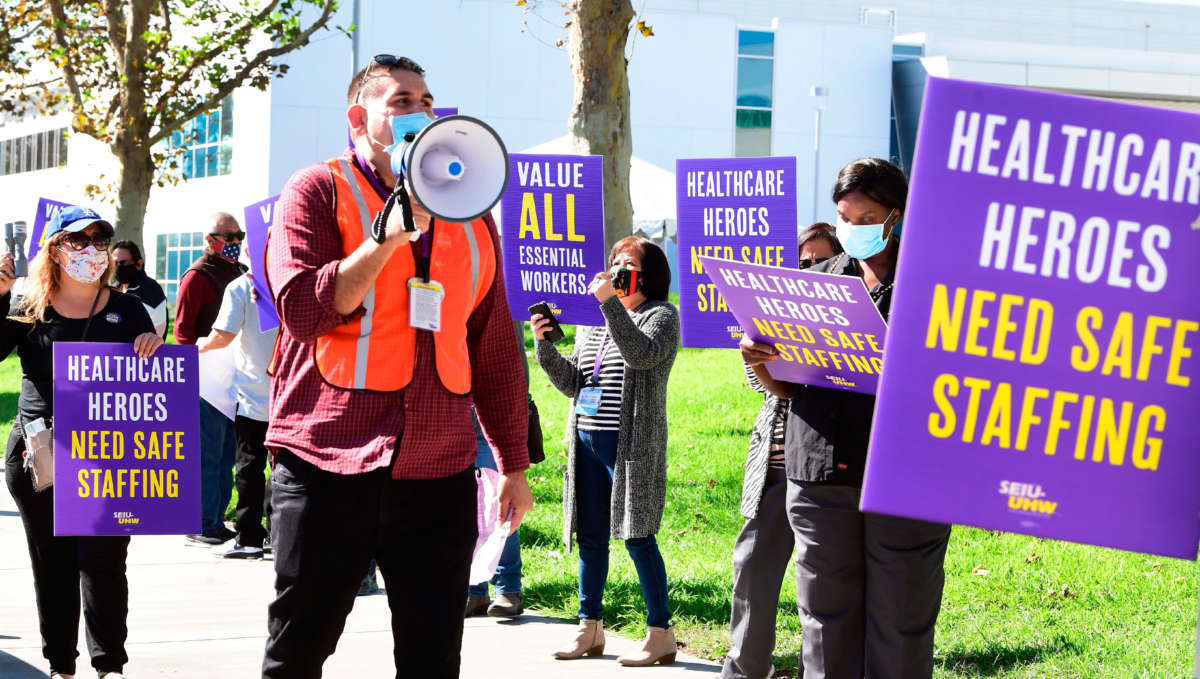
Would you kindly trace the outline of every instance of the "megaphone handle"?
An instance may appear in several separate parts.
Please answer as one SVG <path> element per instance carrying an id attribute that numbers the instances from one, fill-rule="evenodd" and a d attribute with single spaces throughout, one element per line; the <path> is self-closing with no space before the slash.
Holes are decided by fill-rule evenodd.
<path id="1" fill-rule="evenodd" d="M 376 216 L 372 224 L 372 236 L 377 243 L 382 244 L 386 241 L 387 226 L 391 212 L 398 202 L 400 205 L 404 230 L 409 233 L 416 231 L 410 198 L 403 185 L 403 179 L 398 179 L 396 188 L 386 202 L 384 207 Z"/>

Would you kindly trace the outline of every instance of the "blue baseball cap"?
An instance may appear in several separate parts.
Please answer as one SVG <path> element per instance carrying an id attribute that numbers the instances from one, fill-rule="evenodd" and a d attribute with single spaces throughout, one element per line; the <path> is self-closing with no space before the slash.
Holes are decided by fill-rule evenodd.
<path id="1" fill-rule="evenodd" d="M 110 234 L 115 232 L 111 224 L 100 217 L 98 213 L 90 209 L 77 206 L 69 206 L 63 208 L 56 213 L 47 226 L 43 238 L 48 239 L 59 231 L 65 231 L 71 233 L 79 232 L 94 224 L 100 223 L 107 228 Z"/>

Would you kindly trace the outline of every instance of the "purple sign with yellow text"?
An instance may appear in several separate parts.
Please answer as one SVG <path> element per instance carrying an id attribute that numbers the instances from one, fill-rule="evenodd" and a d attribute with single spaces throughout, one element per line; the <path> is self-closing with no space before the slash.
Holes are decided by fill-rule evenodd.
<path id="1" fill-rule="evenodd" d="M 131 343 L 55 342 L 54 348 L 54 535 L 190 534 L 200 531 L 200 452 L 198 356 L 195 346 L 161 345 L 149 360 L 135 356 Z"/>
<path id="2" fill-rule="evenodd" d="M 603 157 L 594 156 L 510 154 L 510 179 L 501 202 L 501 221 L 505 283 L 512 314 L 516 320 L 529 320 L 528 307 L 546 301 L 560 323 L 579 325 L 602 325 L 603 319 L 597 300 L 586 292 L 594 275 L 606 269 L 603 194 Z"/>
<path id="3" fill-rule="evenodd" d="M 682 159 L 676 161 L 676 188 L 682 342 L 683 347 L 734 348 L 742 338 L 743 330 L 716 286 L 705 274 L 700 258 L 710 257 L 764 265 L 794 268 L 798 265 L 796 189 L 796 159 L 792 157 L 766 157 L 762 158 Z"/>
<path id="4" fill-rule="evenodd" d="M 780 357 L 767 365 L 768 372 L 777 380 L 864 393 L 875 393 L 882 367 L 883 345 L 887 328 L 861 278 L 764 266 L 742 262 L 704 257 L 701 261 L 706 272 L 750 339 L 774 346 Z"/>
<path id="5" fill-rule="evenodd" d="M 1200 430 L 1195 419 L 1200 401 L 1200 305 L 1192 276 L 1200 247 L 1200 116 L 1124 103 L 933 78 L 927 86 L 895 286 L 895 293 L 862 499 L 862 510 L 989 528 L 1181 558 L 1195 558 L 1200 532 Z"/>
<path id="6" fill-rule="evenodd" d="M 244 212 L 247 252 L 250 262 L 250 271 L 257 299 L 256 304 L 261 332 L 266 332 L 279 326 L 279 319 L 266 283 L 265 262 L 267 238 L 274 219 L 279 197 L 278 195 L 245 207 Z"/>
<path id="7" fill-rule="evenodd" d="M 43 246 L 47 225 L 60 210 L 72 204 L 44 198 L 39 198 L 32 227 L 29 231 L 29 239 L 27 245 L 27 259 L 32 262 Z"/>

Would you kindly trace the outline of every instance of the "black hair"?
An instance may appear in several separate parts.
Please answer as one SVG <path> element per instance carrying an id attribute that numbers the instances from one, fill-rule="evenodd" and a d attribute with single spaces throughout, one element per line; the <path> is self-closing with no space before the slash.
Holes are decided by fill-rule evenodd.
<path id="1" fill-rule="evenodd" d="M 135 262 L 143 260 L 143 256 L 139 247 L 133 240 L 120 240 L 111 246 L 111 250 L 123 249 L 128 250 L 131 254 L 132 258 Z"/>
<path id="2" fill-rule="evenodd" d="M 903 171 L 888 161 L 880 158 L 861 158 L 846 165 L 839 173 L 832 192 L 832 199 L 835 204 L 848 194 L 857 190 L 873 201 L 891 209 L 896 209 L 903 213 L 906 207 L 908 183 Z"/>
<path id="3" fill-rule="evenodd" d="M 819 222 L 811 225 L 800 232 L 797 245 L 798 251 L 803 249 L 804 245 L 812 240 L 823 239 L 827 241 L 831 247 L 834 255 L 839 254 L 844 251 L 839 241 L 837 240 L 835 227 L 825 222 Z"/>
<path id="4" fill-rule="evenodd" d="M 666 301 L 670 290 L 671 273 L 668 259 L 662 249 L 650 240 L 637 236 L 628 236 L 616 242 L 610 251 L 609 263 L 622 251 L 630 251 L 638 254 L 641 261 L 642 292 L 649 300 Z"/>

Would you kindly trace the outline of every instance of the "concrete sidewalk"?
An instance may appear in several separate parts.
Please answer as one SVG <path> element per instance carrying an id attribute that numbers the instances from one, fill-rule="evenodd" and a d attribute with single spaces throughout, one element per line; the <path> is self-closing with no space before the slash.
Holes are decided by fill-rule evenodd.
<path id="1" fill-rule="evenodd" d="M 129 560 L 130 607 L 127 674 L 132 678 L 167 677 L 182 679 L 222 677 L 250 678 L 259 676 L 266 626 L 266 606 L 273 596 L 273 569 L 270 561 L 220 561 L 205 548 L 187 546 L 179 536 L 145 536 L 132 538 Z M 621 668 L 614 658 L 639 646 L 637 641 L 609 634 L 605 657 L 567 662 L 553 660 L 549 653 L 570 638 L 572 626 L 567 622 L 542 617 L 533 613 L 510 622 L 483 618 L 468 619 L 463 644 L 462 678 L 500 679 L 621 677 L 637 675 L 667 678 L 717 674 L 719 666 L 680 654 L 673 667 Z M 48 666 L 41 655 L 31 569 L 22 525 L 14 504 L 6 489 L 0 494 L 0 678 L 22 679 L 48 676 Z M 358 597 L 336 653 L 326 662 L 324 677 L 393 677 L 392 646 L 386 595 Z M 95 677 L 88 662 L 84 633 L 80 629 L 79 679 Z"/>

